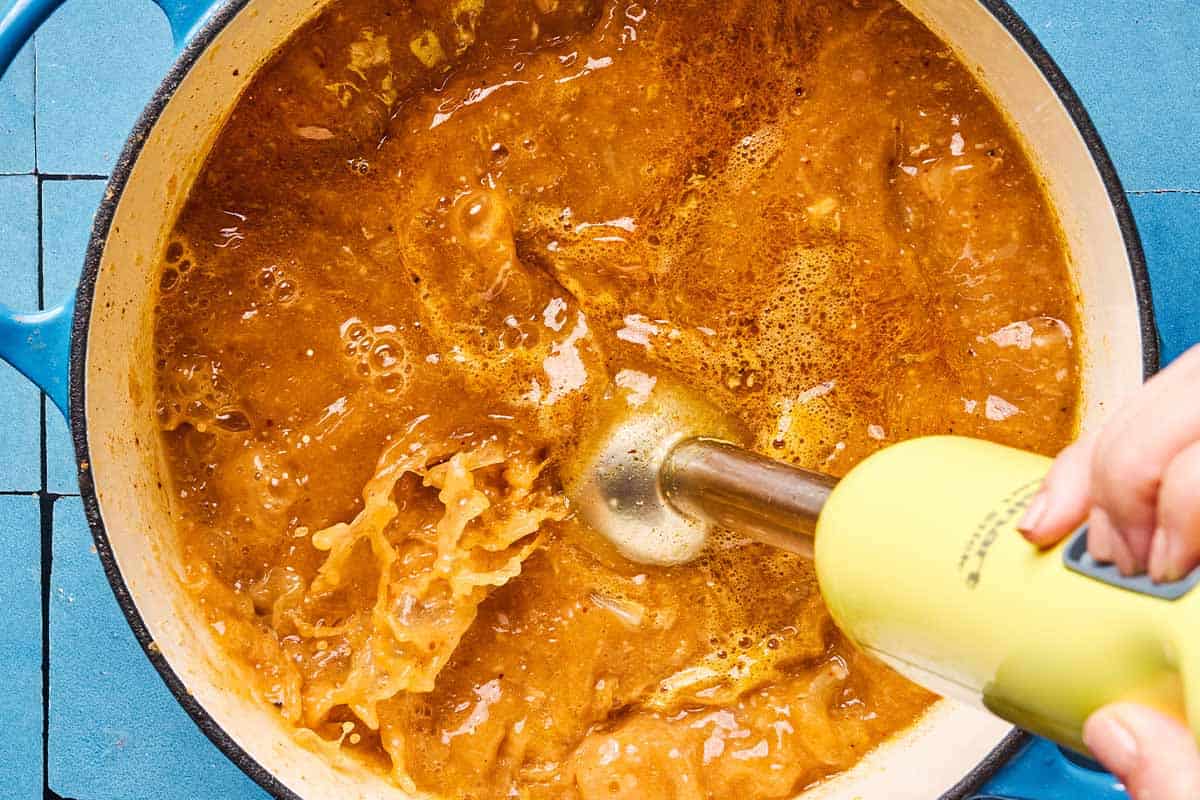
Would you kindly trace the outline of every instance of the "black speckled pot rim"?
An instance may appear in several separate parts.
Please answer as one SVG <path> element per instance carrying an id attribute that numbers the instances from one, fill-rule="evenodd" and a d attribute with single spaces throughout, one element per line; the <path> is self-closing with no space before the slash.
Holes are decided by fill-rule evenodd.
<path id="1" fill-rule="evenodd" d="M 226 0 L 209 18 L 184 49 L 136 123 L 113 170 L 103 202 L 97 212 L 77 294 L 70 358 L 69 419 L 77 458 L 81 498 L 103 568 L 120 607 L 141 646 L 175 698 L 202 731 L 239 768 L 277 800 L 304 800 L 252 757 L 225 731 L 190 693 L 159 650 L 152 646 L 152 637 L 119 570 L 104 525 L 91 469 L 87 433 L 85 386 L 89 326 L 95 287 L 111 222 L 145 140 L 179 85 L 207 47 L 251 0 Z M 1004 0 L 972 0 L 980 3 L 1006 28 L 1044 75 L 1077 127 L 1104 182 L 1123 237 L 1135 287 L 1141 326 L 1143 367 L 1146 378 L 1158 370 L 1160 355 L 1149 278 L 1142 246 L 1124 190 L 1107 151 L 1080 100 L 1056 64 L 1024 22 Z M 1019 751 L 1030 737 L 1015 729 L 963 779 L 940 796 L 940 800 L 966 800 Z"/>

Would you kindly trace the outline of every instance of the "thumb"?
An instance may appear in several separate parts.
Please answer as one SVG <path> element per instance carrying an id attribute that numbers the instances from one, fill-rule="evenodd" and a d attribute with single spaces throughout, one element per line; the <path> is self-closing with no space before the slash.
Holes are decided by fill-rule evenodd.
<path id="1" fill-rule="evenodd" d="M 1200 796 L 1200 755 L 1193 733 L 1179 720 L 1147 707 L 1126 703 L 1120 703 L 1101 709 L 1087 720 L 1083 732 L 1084 743 L 1104 765 L 1121 779 L 1134 800 L 1197 800 Z"/>

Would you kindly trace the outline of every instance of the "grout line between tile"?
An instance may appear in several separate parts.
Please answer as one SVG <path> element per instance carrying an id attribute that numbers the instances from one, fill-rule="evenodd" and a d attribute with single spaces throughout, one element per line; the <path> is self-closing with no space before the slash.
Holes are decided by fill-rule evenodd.
<path id="1" fill-rule="evenodd" d="M 34 152 L 33 171 L 36 175 L 38 162 L 38 127 L 37 123 L 38 93 L 38 68 L 37 37 L 36 32 L 31 41 L 32 56 L 33 64 L 32 87 L 33 111 L 31 120 Z"/>
<path id="2" fill-rule="evenodd" d="M 50 702 L 50 607 L 51 591 L 53 507 L 56 497 L 41 491 L 39 498 L 42 555 L 41 573 L 42 643 L 42 661 L 41 665 L 43 682 L 42 703 L 43 712 L 42 725 L 42 767 L 43 795 L 49 800 L 55 796 L 49 788 L 50 755 L 49 750 Z"/>
<path id="3" fill-rule="evenodd" d="M 50 609 L 53 541 L 52 536 L 53 514 L 53 499 L 47 495 L 47 474 L 46 399 L 43 393 L 39 405 L 39 502 L 41 545 L 42 674 L 43 680 L 42 715 L 42 767 L 43 793 L 49 796 L 49 772 L 50 678 Z M 39 309 L 44 307 L 45 282 L 44 259 L 44 215 L 43 180 L 39 177 L 37 183 L 37 304 Z"/>
<path id="4" fill-rule="evenodd" d="M 81 181 L 87 181 L 98 180 L 107 181 L 110 176 L 103 174 L 73 173 L 36 173 L 41 180 L 56 182 Z"/>
<path id="5" fill-rule="evenodd" d="M 75 181 L 98 180 L 107 181 L 111 176 L 104 174 L 74 173 L 42 173 L 35 170 L 28 172 L 0 172 L 0 177 L 37 177 L 43 180 L 50 181 Z"/>
<path id="6" fill-rule="evenodd" d="M 1168 189 L 1134 190 L 1128 190 L 1127 194 L 1131 196 L 1175 195 L 1200 195 L 1200 189 L 1176 188 L 1170 188 Z"/>
<path id="7" fill-rule="evenodd" d="M 38 497 L 41 546 L 41 599 L 42 743 L 42 766 L 43 800 L 66 800 L 49 787 L 50 766 L 49 737 L 50 715 L 50 612 L 53 563 L 53 517 L 54 503 L 64 495 L 49 491 L 48 478 L 49 460 L 47 447 L 48 437 L 47 422 L 49 401 L 43 393 L 40 398 L 38 422 L 39 430 L 39 490 L 34 495 Z M 44 187 L 47 182 L 84 179 L 107 179 L 107 176 L 44 175 L 36 173 L 36 199 L 37 251 L 36 258 L 37 306 L 44 309 L 46 281 L 44 241 Z"/>
<path id="8" fill-rule="evenodd" d="M 39 401 L 39 506 L 41 545 L 41 594 L 42 628 L 41 632 L 42 678 L 42 768 L 43 794 L 48 797 L 50 792 L 49 783 L 50 669 L 50 608 L 53 541 L 52 532 L 54 499 L 48 495 L 48 470 L 46 424 L 46 401 L 44 393 Z M 44 259 L 44 215 L 43 180 L 39 177 L 37 181 L 36 192 L 37 256 L 36 261 L 37 283 L 37 304 L 39 309 L 44 307 L 45 282 Z"/>

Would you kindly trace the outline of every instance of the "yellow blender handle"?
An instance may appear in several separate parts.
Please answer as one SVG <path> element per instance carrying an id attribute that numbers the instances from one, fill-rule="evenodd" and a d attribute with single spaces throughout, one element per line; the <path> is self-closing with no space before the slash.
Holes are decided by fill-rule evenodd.
<path id="1" fill-rule="evenodd" d="M 1190 722 L 1191 729 L 1200 735 L 1200 590 L 1193 591 L 1200 571 L 1163 591 L 1145 579 L 1129 581 L 1086 557 L 1086 531 L 1074 534 L 1053 550 L 1039 551 L 1018 535 L 1016 525 L 1052 462 L 1045 457 L 973 439 L 947 436 L 911 440 L 878 452 L 851 471 L 833 491 L 818 521 L 815 548 L 820 589 L 838 626 L 861 646 L 915 681 L 945 695 L 974 701 L 1021 727 L 1083 752 L 1081 726 L 1092 712 L 1114 701 L 1130 700 L 1149 704 Z"/>

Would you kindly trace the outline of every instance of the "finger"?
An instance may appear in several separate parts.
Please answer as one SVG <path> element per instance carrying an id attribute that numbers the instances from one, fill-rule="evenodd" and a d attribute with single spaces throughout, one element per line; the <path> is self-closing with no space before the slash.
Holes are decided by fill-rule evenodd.
<path id="1" fill-rule="evenodd" d="M 1091 476 L 1091 496 L 1094 503 L 1103 508 L 1131 551 L 1138 569 L 1145 568 L 1157 517 L 1157 498 L 1163 472 L 1172 459 L 1190 444 L 1200 438 L 1200 405 L 1186 401 L 1200 381 L 1200 348 L 1194 348 L 1145 385 L 1102 431 L 1093 453 Z"/>
<path id="2" fill-rule="evenodd" d="M 1178 453 L 1165 469 L 1159 490 L 1157 510 L 1157 528 L 1151 548 L 1149 571 L 1155 581 L 1172 581 L 1180 579 L 1200 563 L 1200 504 L 1196 500 L 1200 479 L 1200 442 L 1195 442 Z"/>
<path id="3" fill-rule="evenodd" d="M 1090 518 L 1087 537 L 1088 553 L 1098 562 L 1106 564 L 1114 562 L 1114 544 L 1113 540 L 1116 535 L 1115 529 L 1107 522 L 1107 516 L 1102 523 Z"/>
<path id="4" fill-rule="evenodd" d="M 1017 527 L 1027 539 L 1038 546 L 1045 547 L 1053 545 L 1079 526 L 1087 516 L 1091 501 L 1090 492 L 1091 466 L 1096 437 L 1087 435 L 1062 451 L 1056 459 L 1037 494 L 1031 499 L 1028 508 Z"/>
<path id="5" fill-rule="evenodd" d="M 1102 563 L 1115 563 L 1122 574 L 1128 576 L 1136 574 L 1140 571 L 1134 556 L 1125 540 L 1113 524 L 1104 508 L 1094 507 L 1088 517 L 1088 540 L 1089 552 L 1094 559 Z"/>
<path id="6" fill-rule="evenodd" d="M 1193 734 L 1183 723 L 1162 713 L 1143 706 L 1123 703 L 1102 709 L 1091 716 L 1084 725 L 1083 736 L 1085 744 L 1106 767 L 1119 777 L 1135 800 L 1194 800 L 1200 796 L 1200 757 Z"/>

